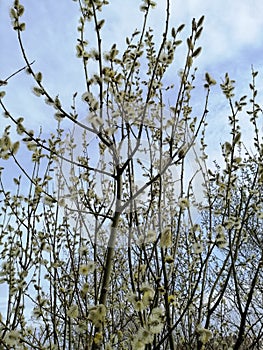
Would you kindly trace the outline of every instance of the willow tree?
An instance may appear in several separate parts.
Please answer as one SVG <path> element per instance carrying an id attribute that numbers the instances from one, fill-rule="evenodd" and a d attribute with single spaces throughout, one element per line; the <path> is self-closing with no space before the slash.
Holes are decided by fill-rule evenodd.
<path id="1" fill-rule="evenodd" d="M 227 75 L 221 87 L 230 105 L 230 138 L 222 147 L 223 165 L 216 164 L 214 169 L 208 167 L 205 140 L 210 89 L 216 82 L 208 73 L 204 73 L 204 101 L 198 115 L 194 115 L 192 105 L 196 69 L 195 60 L 202 50 L 197 41 L 202 33 L 204 17 L 193 21 L 186 42 L 185 61 L 179 75 L 174 73 L 176 52 L 184 25 L 170 28 L 170 0 L 166 2 L 165 19 L 160 37 L 146 24 L 155 2 L 148 0 L 141 1 L 142 25 L 126 38 L 126 48 L 121 52 L 118 43 L 103 43 L 103 31 L 107 24 L 102 14 L 109 1 L 78 0 L 76 6 L 80 12 L 76 53 L 82 63 L 85 85 L 83 90 L 72 92 L 72 107 L 67 111 L 57 95 L 53 96 L 45 86 L 45 76 L 36 71 L 23 43 L 23 32 L 26 27 L 23 21 L 24 6 L 15 0 L 10 12 L 12 22 L 25 63 L 25 70 L 32 76 L 34 94 L 51 107 L 50 123 L 55 125 L 48 139 L 42 136 L 41 130 L 31 130 L 27 126 L 31 116 L 15 116 L 7 105 L 2 90 L 0 103 L 8 123 L 0 140 L 1 157 L 4 161 L 1 170 L 1 287 L 5 294 L 5 304 L 0 314 L 1 348 L 29 349 L 189 349 L 247 348 L 259 345 L 262 332 L 262 308 L 256 301 L 262 293 L 261 276 L 261 220 L 262 149 L 257 121 L 262 108 L 256 103 L 255 71 L 253 75 L 251 106 L 248 110 L 255 135 L 255 153 L 249 154 L 242 142 L 241 132 L 237 117 L 246 106 L 246 96 L 234 103 L 234 83 Z M 15 165 L 17 174 L 10 189 L 6 171 Z M 205 193 L 200 200 L 195 180 L 198 175 Z M 20 79 L 15 73 L 0 82 L 4 87 L 10 79 Z M 89 47 L 90 36 L 96 43 L 96 48 Z M 195 163 L 194 170 L 187 165 L 188 159 Z M 32 160 L 30 165 L 24 163 L 24 158 Z"/>

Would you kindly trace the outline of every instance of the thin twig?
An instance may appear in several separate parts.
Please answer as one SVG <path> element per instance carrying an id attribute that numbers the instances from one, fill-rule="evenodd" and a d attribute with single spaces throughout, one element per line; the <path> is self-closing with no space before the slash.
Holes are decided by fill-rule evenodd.
<path id="1" fill-rule="evenodd" d="M 13 73 L 4 80 L 0 80 L 0 86 L 5 85 L 7 85 L 7 81 L 14 76 L 20 72 L 26 69 L 27 68 L 29 67 L 27 65 L 23 67 Z M 35 60 L 30 63 L 29 62 L 30 67 L 35 61 Z"/>

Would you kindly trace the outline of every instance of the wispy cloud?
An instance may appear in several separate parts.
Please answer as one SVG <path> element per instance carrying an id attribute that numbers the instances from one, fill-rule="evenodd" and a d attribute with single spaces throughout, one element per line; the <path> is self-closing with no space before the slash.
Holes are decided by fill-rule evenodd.
<path id="1" fill-rule="evenodd" d="M 240 93 L 245 90 L 249 80 L 250 65 L 254 64 L 256 69 L 260 69 L 262 65 L 261 59 L 263 51 L 261 36 L 263 29 L 263 2 L 259 0 L 248 0 L 244 2 L 237 0 L 202 0 L 171 0 L 171 25 L 176 27 L 182 23 L 186 23 L 186 28 L 182 34 L 183 38 L 190 34 L 191 21 L 194 16 L 197 20 L 201 15 L 205 15 L 205 19 L 203 35 L 200 40 L 203 50 L 202 55 L 197 59 L 199 84 L 202 85 L 202 77 L 207 69 L 219 81 L 226 71 L 230 71 L 230 76 L 237 80 Z M 35 59 L 34 69 L 43 71 L 44 82 L 51 94 L 59 95 L 68 108 L 71 103 L 71 96 L 76 91 L 82 93 L 85 88 L 81 65 L 81 61 L 76 58 L 75 50 L 79 12 L 77 4 L 72 1 L 57 1 L 49 0 L 33 2 L 29 0 L 24 0 L 27 29 L 23 34 L 23 39 L 30 59 Z M 139 9 L 140 1 L 122 0 L 113 0 L 101 15 L 106 17 L 103 39 L 103 48 L 108 50 L 113 42 L 117 42 L 121 49 L 125 47 L 125 37 L 131 34 L 135 28 L 140 28 L 143 16 Z M 23 73 L 10 82 L 6 100 L 16 114 L 34 114 L 35 119 L 31 119 L 32 124 L 39 125 L 39 121 L 50 126 L 51 109 L 39 107 L 37 98 L 28 94 L 28 90 L 32 87 L 33 82 Z M 12 1 L 0 2 L 0 34 L 1 44 L 0 67 L 0 79 L 24 65 L 16 40 L 15 33 L 11 28 L 8 11 Z M 161 40 L 164 26 L 166 0 L 158 1 L 157 8 L 151 12 L 149 25 L 153 27 L 157 36 L 156 41 Z M 183 66 L 184 46 L 178 52 L 172 78 L 177 75 L 177 69 Z M 88 36 L 91 46 L 95 45 L 94 38 L 94 29 L 91 25 Z M 215 96 L 214 101 L 219 107 L 222 102 Z M 215 87 L 215 90 L 219 97 L 219 88 Z"/>

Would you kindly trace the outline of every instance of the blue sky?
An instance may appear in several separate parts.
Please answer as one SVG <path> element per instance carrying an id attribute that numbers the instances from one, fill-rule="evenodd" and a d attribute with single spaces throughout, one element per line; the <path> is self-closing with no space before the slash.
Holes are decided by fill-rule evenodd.
<path id="1" fill-rule="evenodd" d="M 263 47 L 262 37 L 263 27 L 263 2 L 259 0 L 248 0 L 244 1 L 236 0 L 212 0 L 171 0 L 171 25 L 175 27 L 182 23 L 186 23 L 186 27 L 182 35 L 186 36 L 190 31 L 190 25 L 193 17 L 198 18 L 204 14 L 205 18 L 203 35 L 200 42 L 203 48 L 202 54 L 196 62 L 199 68 L 200 80 L 207 70 L 218 80 L 228 71 L 233 78 L 237 80 L 239 89 L 243 90 L 249 79 L 250 68 L 251 64 L 261 71 Z M 70 106 L 72 93 L 84 89 L 84 84 L 80 61 L 75 57 L 75 48 L 77 33 L 76 28 L 79 16 L 77 3 L 70 0 L 57 1 L 49 0 L 24 0 L 25 12 L 24 19 L 27 25 L 27 29 L 22 36 L 30 59 L 35 60 L 34 68 L 43 72 L 45 85 L 52 94 L 59 94 L 64 101 L 66 105 Z M 142 15 L 138 10 L 141 1 L 123 0 L 114 0 L 112 5 L 105 7 L 106 24 L 103 32 L 104 40 L 104 48 L 108 49 L 115 40 L 120 47 L 124 47 L 125 39 L 136 27 L 140 28 Z M 31 122 L 36 125 L 49 123 L 46 110 L 36 97 L 29 95 L 25 88 L 30 89 L 34 83 L 22 73 L 10 81 L 6 100 L 14 112 L 19 114 L 35 112 Z M 16 39 L 16 34 L 12 29 L 10 24 L 9 11 L 12 1 L 7 0 L 0 2 L 0 37 L 1 43 L 0 66 L 0 74 L 1 80 L 17 69 L 24 65 Z M 165 11 L 165 0 L 159 0 L 156 9 L 152 11 L 150 25 L 156 30 L 157 38 L 161 33 Z M 177 58 L 179 68 L 184 52 L 184 47 L 179 50 Z M 92 44 L 93 38 L 92 32 L 89 40 Z"/>
<path id="2" fill-rule="evenodd" d="M 220 79 L 224 77 L 226 70 L 237 83 L 237 91 L 239 96 L 250 93 L 247 87 L 250 80 L 251 63 L 261 73 L 263 66 L 262 58 L 263 50 L 262 34 L 263 30 L 263 0 L 248 0 L 244 1 L 236 0 L 171 0 L 171 25 L 176 27 L 183 23 L 187 24 L 181 37 L 189 36 L 192 19 L 205 15 L 204 30 L 199 44 L 203 47 L 202 55 L 194 62 L 198 69 L 196 83 L 197 87 L 194 102 L 197 107 L 204 102 L 203 78 L 206 70 L 219 82 L 213 90 L 209 107 L 210 112 L 209 117 L 210 124 L 208 136 L 212 141 L 214 145 L 223 141 L 228 130 L 227 123 L 227 110 L 225 101 L 219 87 Z M 35 60 L 34 69 L 43 73 L 43 82 L 49 92 L 54 96 L 59 94 L 66 110 L 71 106 L 73 92 L 78 91 L 80 96 L 85 90 L 84 77 L 80 60 L 76 58 L 75 50 L 79 13 L 77 4 L 71 0 L 56 1 L 52 0 L 21 0 L 26 9 L 23 18 L 27 26 L 26 30 L 23 34 L 23 41 L 30 60 Z M 53 118 L 53 111 L 30 92 L 34 84 L 31 78 L 23 72 L 10 80 L 6 89 L 7 93 L 4 100 L 11 113 L 18 117 L 24 115 L 27 126 L 37 130 L 41 124 L 46 135 L 53 130 L 56 124 Z M 103 49 L 108 50 L 115 41 L 120 48 L 125 48 L 125 37 L 131 35 L 134 29 L 141 27 L 142 14 L 139 10 L 140 0 L 111 0 L 112 5 L 106 6 L 102 15 L 107 19 L 102 32 L 103 38 Z M 4 79 L 13 72 L 24 66 L 23 60 L 17 43 L 16 34 L 11 27 L 9 11 L 13 1 L 5 0 L 0 3 L 0 40 L 1 44 L 0 63 L 0 79 Z M 161 38 L 165 15 L 165 0 L 159 0 L 156 9 L 152 10 L 149 25 L 154 28 L 157 42 Z M 178 79 L 177 73 L 184 63 L 185 46 L 181 45 L 175 59 L 175 68 L 171 71 L 170 80 Z M 93 47 L 94 37 L 92 30 L 87 38 Z M 220 147 L 212 149 L 215 158 Z M 7 121 L 0 119 L 0 130 Z M 263 74 L 259 74 L 258 83 L 261 91 L 260 83 Z M 83 118 L 87 110 L 83 108 Z"/>
<path id="3" fill-rule="evenodd" d="M 220 90 L 219 84 L 226 71 L 237 83 L 237 95 L 249 94 L 248 85 L 250 81 L 251 64 L 260 72 L 258 80 L 259 96 L 262 100 L 263 43 L 262 39 L 263 27 L 263 0 L 258 0 L 175 0 L 171 0 L 171 26 L 177 27 L 184 22 L 186 26 L 182 34 L 183 39 L 190 34 L 191 23 L 193 16 L 197 19 L 205 14 L 204 30 L 199 44 L 204 48 L 194 64 L 198 66 L 194 104 L 197 110 L 203 107 L 205 93 L 203 87 L 205 71 L 207 71 L 219 82 L 213 89 L 210 100 L 208 120 L 209 124 L 207 137 L 210 148 L 211 160 L 217 159 L 220 152 L 220 142 L 224 142 L 229 133 L 227 117 L 228 112 L 225 99 Z M 43 73 L 43 82 L 49 92 L 54 96 L 58 94 L 63 103 L 65 109 L 69 110 L 72 100 L 72 94 L 77 90 L 80 97 L 85 89 L 81 60 L 77 59 L 75 47 L 78 35 L 77 30 L 79 15 L 77 3 L 70 0 L 62 0 L 58 1 L 50 0 L 20 0 L 25 7 L 23 19 L 26 23 L 26 30 L 23 34 L 23 41 L 30 60 L 35 60 L 34 69 Z M 34 83 L 31 78 L 23 72 L 10 80 L 6 89 L 7 93 L 4 100 L 10 112 L 17 117 L 21 116 L 25 117 L 26 126 L 36 130 L 43 126 L 43 137 L 47 136 L 56 126 L 52 108 L 47 106 L 38 98 L 30 92 Z M 107 19 L 102 31 L 103 39 L 103 49 L 108 50 L 115 41 L 120 49 L 125 48 L 125 37 L 131 35 L 135 28 L 140 29 L 143 15 L 139 10 L 140 0 L 111 0 L 112 5 L 106 6 L 102 16 Z M 0 61 L 0 79 L 4 79 L 12 73 L 25 65 L 19 49 L 16 34 L 12 29 L 9 14 L 12 1 L 6 0 L 0 2 L 0 40 L 1 44 Z M 161 38 L 165 15 L 165 0 L 159 0 L 156 9 L 152 10 L 149 25 L 153 27 L 157 42 Z M 175 58 L 175 65 L 169 74 L 171 81 L 178 78 L 178 71 L 184 64 L 185 44 L 179 48 Z M 92 29 L 88 38 L 91 47 L 95 45 Z M 8 121 L 0 118 L 0 133 Z M 86 117 L 86 108 L 82 107 L 80 119 Z"/>
<path id="4" fill-rule="evenodd" d="M 202 88 L 204 75 L 207 70 L 220 84 L 220 79 L 228 71 L 231 77 L 237 81 L 237 90 L 240 95 L 249 93 L 247 86 L 250 81 L 251 64 L 260 72 L 258 80 L 259 96 L 262 101 L 263 47 L 263 0 L 171 0 L 172 6 L 171 25 L 176 27 L 182 23 L 186 24 L 182 37 L 189 35 L 192 18 L 198 18 L 205 14 L 204 30 L 200 43 L 203 48 L 202 55 L 195 61 L 198 67 L 197 84 L 200 88 L 200 99 L 203 103 L 204 92 Z M 80 60 L 76 58 L 75 51 L 76 40 L 78 35 L 76 30 L 79 14 L 77 4 L 71 0 L 20 0 L 26 9 L 24 17 L 27 27 L 23 35 L 24 44 L 30 60 L 35 60 L 34 69 L 43 72 L 44 84 L 54 97 L 58 93 L 67 110 L 71 104 L 72 93 L 79 90 L 80 96 L 84 91 L 84 81 Z M 47 134 L 55 128 L 52 109 L 46 106 L 30 92 L 34 84 L 30 77 L 23 72 L 10 80 L 6 89 L 7 94 L 4 100 L 9 109 L 16 117 L 25 116 L 26 125 L 37 130 L 40 125 Z M 112 4 L 105 8 L 106 22 L 103 33 L 105 50 L 109 49 L 114 41 L 123 49 L 126 36 L 130 35 L 136 27 L 140 28 L 142 16 L 138 9 L 141 1 L 133 0 L 110 0 Z M 18 69 L 25 66 L 16 39 L 16 33 L 12 30 L 9 11 L 13 1 L 3 0 L 0 3 L 0 79 L 4 79 Z M 219 144 L 225 138 L 228 131 L 226 103 L 218 85 L 213 90 L 209 108 L 210 112 L 209 117 L 210 124 L 208 138 L 215 146 L 211 148 L 212 158 L 216 158 L 220 149 Z M 165 0 L 157 0 L 158 4 L 157 8 L 152 11 L 150 25 L 154 28 L 158 39 L 161 35 L 165 10 Z M 176 68 L 173 73 L 177 79 L 177 70 L 183 66 L 184 46 L 179 49 L 176 59 Z M 0 134 L 8 121 L 0 118 Z M 92 44 L 93 38 L 92 31 L 88 39 Z M 173 77 L 171 72 L 171 82 Z"/>

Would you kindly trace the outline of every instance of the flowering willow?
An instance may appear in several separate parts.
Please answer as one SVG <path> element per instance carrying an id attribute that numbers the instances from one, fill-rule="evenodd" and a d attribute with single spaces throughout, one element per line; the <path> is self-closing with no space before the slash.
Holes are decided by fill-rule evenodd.
<path id="1" fill-rule="evenodd" d="M 83 68 L 80 73 L 84 82 L 77 92 L 73 91 L 69 109 L 59 94 L 53 94 L 45 82 L 45 74 L 36 70 L 36 62 L 29 60 L 23 32 L 28 29 L 24 20 L 24 6 L 16 0 L 10 10 L 11 21 L 26 66 L 1 80 L 0 104 L 8 123 L 0 139 L 1 175 L 0 283 L 5 291 L 3 308 L 0 315 L 0 345 L 4 348 L 33 349 L 219 349 L 224 345 L 235 350 L 262 346 L 262 306 L 259 301 L 262 291 L 262 139 L 259 126 L 261 108 L 257 101 L 256 72 L 252 70 L 251 99 L 243 96 L 235 101 L 235 82 L 226 74 L 220 86 L 227 105 L 230 130 L 221 148 L 222 162 L 211 163 L 207 149 L 206 137 L 210 106 L 209 97 L 216 82 L 209 73 L 203 72 L 203 89 L 199 92 L 195 89 L 196 63 L 201 51 L 198 41 L 203 31 L 204 16 L 197 20 L 193 18 L 186 40 L 184 61 L 178 68 L 177 51 L 182 43 L 181 34 L 185 26 L 170 27 L 170 0 L 165 2 L 163 30 L 159 33 L 149 26 L 149 18 L 157 4 L 150 0 L 140 1 L 141 28 L 133 30 L 126 40 L 126 48 L 117 42 L 110 43 L 104 39 L 108 23 L 104 11 L 115 2 L 102 0 L 76 0 L 76 12 L 79 16 L 75 53 Z M 29 126 L 31 115 L 21 117 L 13 112 L 5 98 L 13 93 L 8 89 L 10 80 L 19 79 L 25 70 L 33 80 L 32 93 L 39 98 L 39 105 L 47 104 L 52 112 L 46 116 L 53 130 L 48 136 L 44 129 L 34 130 Z M 246 113 L 254 136 L 253 150 L 246 146 L 239 120 Z M 10 187 L 10 163 L 17 174 Z M 197 94 L 200 105 L 195 109 L 193 98 Z M 64 65 L 59 68 L 64 76 L 68 69 Z"/>

